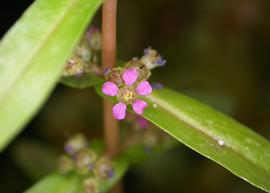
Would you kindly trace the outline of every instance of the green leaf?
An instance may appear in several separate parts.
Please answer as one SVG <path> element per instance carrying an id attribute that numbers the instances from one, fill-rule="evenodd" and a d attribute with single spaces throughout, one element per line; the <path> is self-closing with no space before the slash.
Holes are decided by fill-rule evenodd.
<path id="1" fill-rule="evenodd" d="M 55 192 L 60 193 L 68 193 L 66 192 L 73 193 L 83 193 L 82 179 L 78 176 L 73 174 L 68 175 L 64 175 L 66 176 L 56 173 L 55 173 L 48 176 L 40 181 L 31 188 L 24 193 L 51 193 Z"/>
<path id="2" fill-rule="evenodd" d="M 101 77 L 89 73 L 85 73 L 80 76 L 63 76 L 60 81 L 63 84 L 70 87 L 75 88 L 85 88 L 93 86 L 98 84 L 104 81 L 103 80 Z"/>
<path id="3" fill-rule="evenodd" d="M 156 91 L 150 96 L 147 99 L 149 107 L 145 112 L 144 116 L 149 120 L 189 147 L 201 154 L 225 167 L 233 173 L 238 176 L 256 186 L 266 191 L 270 192 L 270 143 L 265 139 L 247 127 L 203 104 L 169 89 L 162 89 Z"/>
<path id="4" fill-rule="evenodd" d="M 218 163 L 236 175 L 248 182 L 270 193 L 270 143 L 265 139 L 250 129 L 227 116 L 197 101 L 169 89 L 164 88 L 159 90 L 155 90 L 149 97 L 144 98 L 148 103 L 148 107 L 144 113 L 144 117 L 165 131 L 178 140 L 197 152 Z M 97 86 L 96 89 L 99 94 L 103 96 L 101 92 L 101 86 Z M 109 99 L 116 100 L 110 96 Z"/>
<path id="5" fill-rule="evenodd" d="M 36 0 L 6 35 L 0 44 L 0 150 L 2 150 L 30 120 L 34 116 L 55 86 L 62 72 L 65 63 L 93 15 L 103 1 L 101 0 Z"/>

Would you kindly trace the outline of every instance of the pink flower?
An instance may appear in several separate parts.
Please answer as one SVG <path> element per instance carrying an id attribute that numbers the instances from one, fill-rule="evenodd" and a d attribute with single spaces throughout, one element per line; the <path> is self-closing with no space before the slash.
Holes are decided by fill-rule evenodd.
<path id="1" fill-rule="evenodd" d="M 105 94 L 109 96 L 117 96 L 119 103 L 115 104 L 113 108 L 113 115 L 116 119 L 121 120 L 125 118 L 126 114 L 127 105 L 131 104 L 133 109 L 137 114 L 142 115 L 144 111 L 144 110 L 148 105 L 145 101 L 138 99 L 138 96 L 146 96 L 152 93 L 152 88 L 148 81 L 143 81 L 138 84 L 138 86 L 134 86 L 134 83 L 137 81 L 138 77 L 138 73 L 136 69 L 134 68 L 129 68 L 124 71 L 124 72 L 122 76 L 123 82 L 124 80 L 125 85 L 120 88 L 114 83 L 110 81 L 108 81 L 103 84 L 102 91 Z"/>

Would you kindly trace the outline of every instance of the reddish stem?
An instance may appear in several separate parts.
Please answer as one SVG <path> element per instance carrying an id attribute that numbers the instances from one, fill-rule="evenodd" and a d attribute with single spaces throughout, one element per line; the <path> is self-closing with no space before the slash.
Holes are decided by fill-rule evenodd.
<path id="1" fill-rule="evenodd" d="M 116 27 L 117 5 L 117 0 L 105 0 L 103 4 L 102 13 L 102 66 L 103 70 L 114 67 L 116 62 Z M 103 111 L 104 123 L 104 138 L 108 156 L 111 157 L 115 156 L 119 151 L 119 128 L 117 120 L 113 118 L 111 110 L 113 106 L 110 102 L 104 100 L 103 103 L 104 113 Z M 121 183 L 118 183 L 112 188 L 111 193 L 122 193 L 123 191 Z"/>
<path id="2" fill-rule="evenodd" d="M 105 0 L 103 4 L 102 13 L 102 66 L 104 70 L 108 68 L 114 67 L 116 60 L 116 26 L 117 4 L 117 0 Z M 104 100 L 103 102 L 104 112 L 103 117 L 104 115 L 104 138 L 107 150 L 108 156 L 113 157 L 118 153 L 119 149 L 119 134 L 118 121 L 113 118 L 111 110 L 113 106 L 110 102 Z"/>

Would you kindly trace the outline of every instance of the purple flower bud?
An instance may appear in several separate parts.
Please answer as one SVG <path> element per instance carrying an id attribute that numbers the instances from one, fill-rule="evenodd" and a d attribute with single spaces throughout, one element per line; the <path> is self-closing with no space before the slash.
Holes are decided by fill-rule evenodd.
<path id="1" fill-rule="evenodd" d="M 149 53 L 149 52 L 151 49 L 151 47 L 147 47 L 149 48 L 145 48 L 144 51 L 144 55 L 150 54 Z"/>
<path id="2" fill-rule="evenodd" d="M 152 88 L 158 90 L 164 88 L 164 86 L 160 83 L 156 82 L 158 83 L 153 83 L 151 84 Z"/>
<path id="3" fill-rule="evenodd" d="M 65 152 L 71 155 L 73 155 L 82 149 L 87 147 L 88 145 L 88 143 L 85 137 L 81 134 L 78 134 L 74 136 L 68 140 L 65 144 L 64 148 Z"/>
<path id="4" fill-rule="evenodd" d="M 157 58 L 156 63 L 160 66 L 165 66 L 166 62 L 165 58 L 164 60 L 161 56 Z"/>
<path id="5" fill-rule="evenodd" d="M 109 170 L 108 173 L 108 177 L 111 178 L 114 176 L 114 170 Z"/>
<path id="6" fill-rule="evenodd" d="M 164 66 L 166 62 L 166 60 L 164 60 L 162 56 L 155 50 L 150 48 L 148 48 L 144 50 L 144 54 L 141 58 L 140 61 L 150 70 L 151 70 L 156 67 Z"/>
<path id="7" fill-rule="evenodd" d="M 89 36 L 90 39 L 92 34 L 100 31 L 98 27 L 94 26 L 92 26 L 88 29 L 87 33 Z"/>
<path id="8" fill-rule="evenodd" d="M 104 71 L 104 76 L 106 76 L 110 73 L 111 69 L 110 68 L 106 68 Z"/>
<path id="9" fill-rule="evenodd" d="M 71 145 L 69 144 L 68 144 L 64 146 L 64 151 L 69 154 L 72 154 L 74 151 Z"/>

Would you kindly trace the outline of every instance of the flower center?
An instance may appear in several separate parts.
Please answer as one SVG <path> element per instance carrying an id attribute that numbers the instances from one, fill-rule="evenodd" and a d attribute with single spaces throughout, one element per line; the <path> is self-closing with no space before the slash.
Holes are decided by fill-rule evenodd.
<path id="1" fill-rule="evenodd" d="M 136 98 L 137 96 L 136 92 L 133 87 L 130 87 L 126 86 L 124 87 L 120 89 L 119 89 L 117 97 L 118 97 L 118 100 L 126 104 L 132 104 Z"/>

